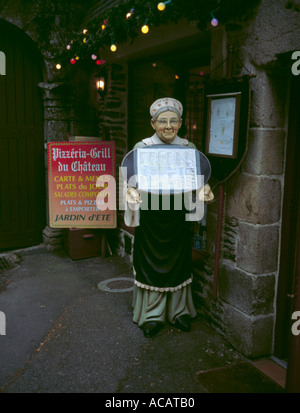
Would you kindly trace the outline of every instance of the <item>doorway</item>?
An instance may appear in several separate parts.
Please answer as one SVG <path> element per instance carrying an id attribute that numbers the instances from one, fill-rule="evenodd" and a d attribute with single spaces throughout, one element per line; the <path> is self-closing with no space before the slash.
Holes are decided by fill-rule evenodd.
<path id="1" fill-rule="evenodd" d="M 147 57 L 129 62 L 129 127 L 128 134 L 129 138 L 128 149 L 131 150 L 135 144 L 145 138 L 153 135 L 153 130 L 150 124 L 150 116 L 149 109 L 151 104 L 157 99 L 165 97 L 172 97 L 179 100 L 183 105 L 182 127 L 179 132 L 180 138 L 187 138 L 201 148 L 201 143 L 197 137 L 202 136 L 203 98 L 203 85 L 204 75 L 209 74 L 210 68 L 210 46 L 205 41 L 200 48 L 196 48 L 194 43 L 186 44 L 184 49 L 177 48 L 174 50 L 171 48 L 162 55 L 154 53 Z"/>
<path id="2" fill-rule="evenodd" d="M 45 171 L 43 133 L 43 104 L 38 85 L 43 80 L 40 57 L 31 40 L 26 34 L 13 25 L 4 21 L 0 21 L 0 50 L 5 54 L 6 66 L 6 75 L 0 75 L 0 250 L 31 246 L 36 245 L 42 242 L 42 231 L 46 224 Z"/>
<path id="3" fill-rule="evenodd" d="M 293 354 L 291 354 L 291 342 L 294 338 L 291 333 L 292 314 L 295 309 L 295 303 L 300 294 L 299 289 L 299 266 L 300 255 L 299 246 L 300 210 L 300 190 L 299 186 L 300 176 L 300 166 L 299 162 L 300 144 L 299 136 L 300 134 L 299 104 L 300 84 L 300 77 L 293 76 L 291 80 L 291 92 L 289 108 L 288 134 L 287 141 L 283 207 L 282 216 L 282 230 L 281 241 L 280 264 L 277 294 L 277 308 L 275 332 L 275 338 L 274 355 L 280 359 L 287 361 L 291 366 L 294 365 L 292 358 L 298 360 L 298 382 L 300 382 L 300 371 L 299 367 L 300 351 L 299 345 Z"/>

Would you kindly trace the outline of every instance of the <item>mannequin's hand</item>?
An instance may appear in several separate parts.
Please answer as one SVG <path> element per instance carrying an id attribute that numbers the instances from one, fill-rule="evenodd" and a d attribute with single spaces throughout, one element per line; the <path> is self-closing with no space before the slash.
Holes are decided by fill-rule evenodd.
<path id="1" fill-rule="evenodd" d="M 131 204 L 137 204 L 143 202 L 140 200 L 140 196 L 138 192 L 138 191 L 133 188 L 129 188 L 127 191 L 126 197 L 126 201 Z"/>
<path id="2" fill-rule="evenodd" d="M 207 184 L 203 186 L 199 192 L 199 200 L 208 203 L 213 201 L 214 199 L 214 195 L 209 185 L 210 184 Z"/>

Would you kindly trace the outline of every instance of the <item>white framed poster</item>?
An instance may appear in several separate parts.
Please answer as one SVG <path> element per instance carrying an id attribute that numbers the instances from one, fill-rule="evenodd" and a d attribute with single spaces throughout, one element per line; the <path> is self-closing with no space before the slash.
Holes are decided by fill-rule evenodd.
<path id="1" fill-rule="evenodd" d="M 236 93 L 231 93 L 211 95 L 207 95 L 208 101 L 208 112 L 206 134 L 206 153 L 209 155 L 232 158 L 237 158 L 239 123 L 240 110 L 241 92 Z"/>

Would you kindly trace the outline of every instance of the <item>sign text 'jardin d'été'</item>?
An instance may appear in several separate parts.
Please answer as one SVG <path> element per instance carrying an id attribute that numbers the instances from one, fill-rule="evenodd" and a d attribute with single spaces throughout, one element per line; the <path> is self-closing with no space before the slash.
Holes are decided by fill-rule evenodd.
<path id="1" fill-rule="evenodd" d="M 115 228 L 117 215 L 115 206 L 115 191 L 111 191 L 111 184 L 115 176 L 115 148 L 113 140 L 112 142 L 54 142 L 48 143 L 48 162 L 49 204 L 50 226 L 54 228 Z"/>

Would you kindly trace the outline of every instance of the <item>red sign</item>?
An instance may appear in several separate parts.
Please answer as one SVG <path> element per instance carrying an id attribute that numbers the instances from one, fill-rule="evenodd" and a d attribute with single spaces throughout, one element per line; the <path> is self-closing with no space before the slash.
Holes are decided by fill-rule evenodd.
<path id="1" fill-rule="evenodd" d="M 48 174 L 49 196 L 49 209 L 50 227 L 57 228 L 117 228 L 115 169 L 115 149 L 114 142 L 48 142 Z"/>

